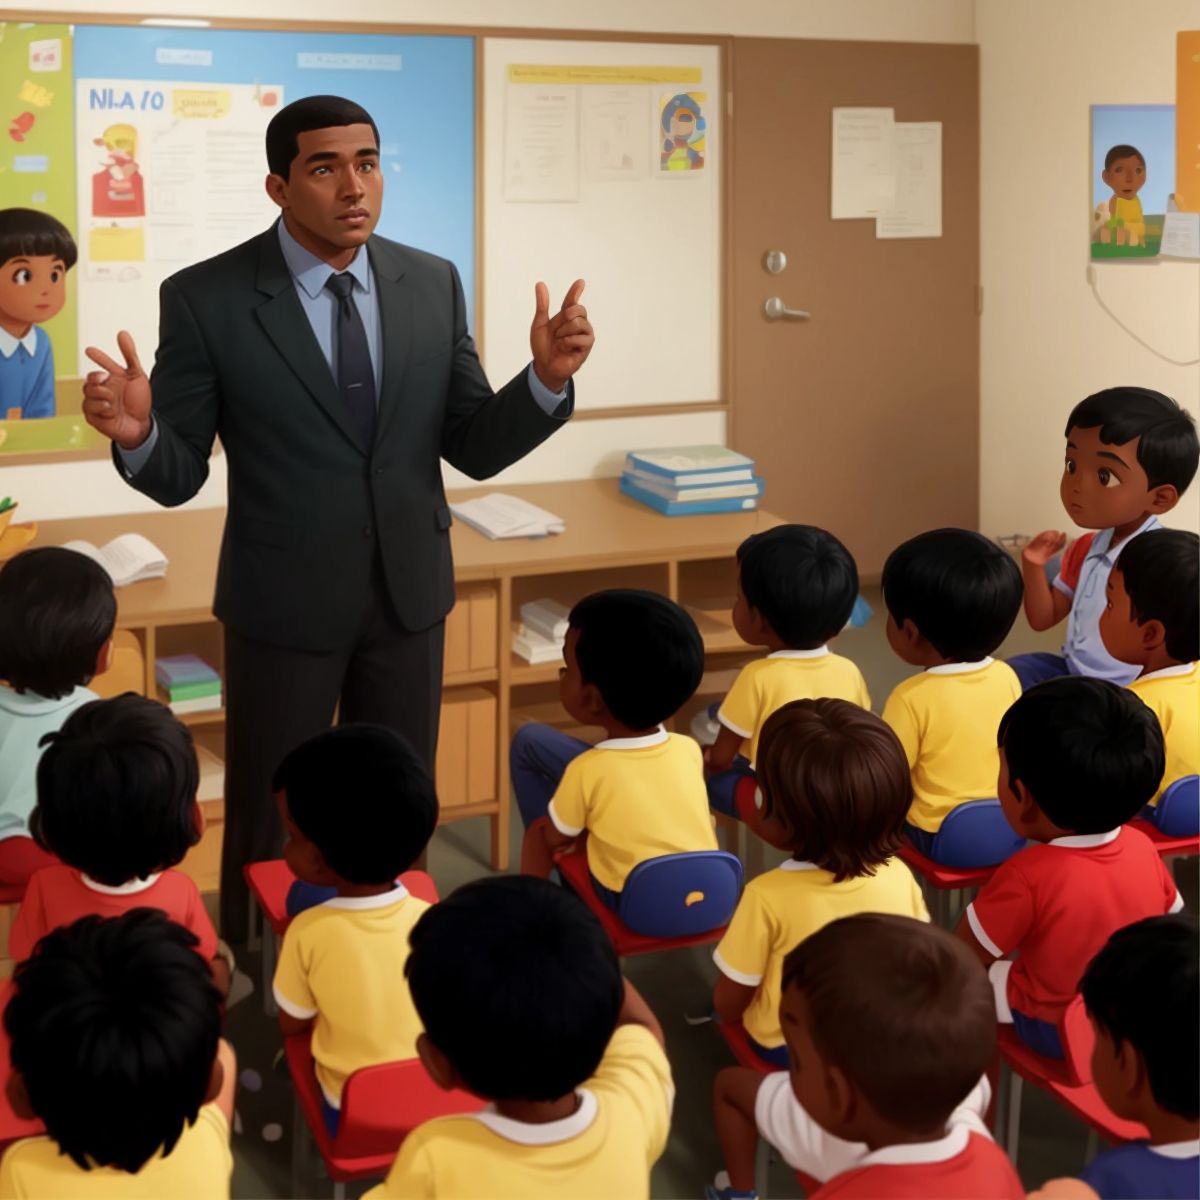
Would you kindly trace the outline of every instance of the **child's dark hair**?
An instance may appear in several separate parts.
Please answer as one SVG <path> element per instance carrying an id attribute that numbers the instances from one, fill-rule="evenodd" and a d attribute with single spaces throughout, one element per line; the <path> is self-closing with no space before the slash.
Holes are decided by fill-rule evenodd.
<path id="1" fill-rule="evenodd" d="M 220 1035 L 220 998 L 207 964 L 196 951 L 197 937 L 155 909 L 137 908 L 111 920 L 89 915 L 43 936 L 31 958 L 15 967 L 12 997 L 4 1011 L 13 1067 L 22 1077 L 32 1107 L 59 1148 L 81 1168 L 114 1167 L 133 1174 L 161 1150 L 165 1156 L 195 1119 L 208 1093 Z"/>
<path id="2" fill-rule="evenodd" d="M 71 269 L 77 261 L 76 243 L 66 226 L 49 214 L 40 210 L 16 207 L 0 210 L 0 265 L 15 257 L 52 257 L 60 259 L 67 270 Z"/>
<path id="3" fill-rule="evenodd" d="M 925 532 L 901 544 L 888 556 L 883 569 L 882 585 L 885 604 L 897 627 L 908 619 L 943 658 L 959 662 L 976 662 L 996 650 L 1008 634 L 1021 608 L 1023 589 L 1021 572 L 1013 558 L 996 543 L 975 532 L 952 527 Z"/>
<path id="4" fill-rule="evenodd" d="M 1109 149 L 1105 156 L 1104 165 L 1104 170 L 1108 172 L 1116 162 L 1129 157 L 1136 157 L 1145 169 L 1145 159 L 1141 152 L 1134 146 L 1127 144 L 1118 144 Z"/>
<path id="5" fill-rule="evenodd" d="M 895 915 L 863 913 L 830 922 L 798 945 L 784 958 L 782 989 L 798 988 L 805 996 L 811 1040 L 823 1060 L 841 1070 L 881 1118 L 918 1132 L 943 1123 L 972 1090 L 992 1060 L 996 1036 L 994 996 L 982 965 L 961 940 L 931 924 Z"/>
<path id="6" fill-rule="evenodd" d="M 844 628 L 850 617 L 858 592 L 858 576 L 855 561 L 840 540 L 824 530 L 813 526 L 792 524 L 779 526 L 750 536 L 737 549 L 741 588 L 747 603 L 759 612 L 779 638 L 791 649 L 813 649 L 824 645 Z"/>
<path id="7" fill-rule="evenodd" d="M 0 676 L 19 692 L 30 691 L 51 699 L 63 697 L 93 677 L 101 648 L 112 635 L 117 609 L 112 580 L 101 566 L 86 556 L 61 547 L 42 547 L 21 552 L 0 569 Z"/>
<path id="8" fill-rule="evenodd" d="M 376 148 L 380 143 L 378 130 L 373 119 L 368 112 L 352 100 L 332 95 L 316 95 L 301 98 L 285 106 L 269 122 L 266 132 L 266 153 L 270 173 L 289 179 L 291 165 L 299 153 L 298 138 L 301 133 L 327 128 L 363 124 L 369 125 L 373 132 Z"/>
<path id="9" fill-rule="evenodd" d="M 385 884 L 410 867 L 427 845 L 437 823 L 438 805 L 434 784 L 425 765 L 406 740 L 393 730 L 370 724 L 344 724 L 313 737 L 287 755 L 275 773 L 272 786 L 285 794 L 288 813 L 295 826 L 318 847 L 328 866 L 347 882 L 358 884 Z"/>
<path id="10" fill-rule="evenodd" d="M 1129 541 L 1122 550 L 1115 569 L 1121 572 L 1134 617 L 1139 625 L 1153 619 L 1161 622 L 1165 631 L 1165 648 L 1170 657 L 1180 663 L 1200 660 L 1200 537 L 1191 532 L 1161 529 L 1149 531 Z"/>
<path id="11" fill-rule="evenodd" d="M 623 1002 L 624 986 L 616 954 L 598 921 L 573 894 L 542 880 L 526 876 L 500 876 L 470 882 L 427 910 L 413 928 L 405 970 L 414 1003 L 430 1041 L 446 1056 L 470 1092 L 491 1100 L 549 1101 L 567 1095 L 596 1071 L 615 1027 Z"/>
<path id="12" fill-rule="evenodd" d="M 93 701 L 73 711 L 58 731 L 45 734 L 40 743 L 46 747 L 37 768 L 37 803 L 30 817 L 30 830 L 38 844 L 103 885 L 116 887 L 176 865 L 200 838 L 196 802 L 199 774 L 193 739 L 188 729 L 162 704 L 130 692 L 110 699 Z"/>
<path id="13" fill-rule="evenodd" d="M 633 730 L 649 729 L 675 714 L 698 687 L 704 670 L 704 645 L 693 618 L 676 603 L 657 593 L 635 589 L 612 589 L 596 592 L 579 601 L 569 613 L 569 628 L 579 631 L 574 650 L 583 682 L 595 685 L 613 717 Z"/>
<path id="14" fill-rule="evenodd" d="M 1164 741 L 1157 716 L 1132 692 L 1103 680 L 1069 675 L 1040 684 L 1021 695 L 1001 718 L 997 741 L 1006 758 L 1010 785 L 1021 782 L 1047 817 L 1058 827 L 1080 835 L 1111 831 L 1134 817 L 1157 791 L 1165 769 Z"/>
<path id="15" fill-rule="evenodd" d="M 839 880 L 871 874 L 896 853 L 912 798 L 911 775 L 904 751 L 894 732 L 877 716 L 843 699 L 792 700 L 771 714 L 761 732 L 756 765 L 764 815 L 776 817 L 794 835 L 794 849 Z"/>
<path id="16" fill-rule="evenodd" d="M 1127 1041 L 1142 1059 L 1155 1102 L 1166 1111 L 1192 1121 L 1200 1115 L 1200 1039 L 1196 1017 L 1200 1001 L 1197 947 L 1199 929 L 1195 917 L 1182 912 L 1145 919 L 1116 931 L 1088 965 L 1080 985 L 1086 1008 L 1093 1021 L 1110 1037 L 1118 1049 Z"/>
<path id="17" fill-rule="evenodd" d="M 1077 404 L 1068 417 L 1064 436 L 1069 438 L 1072 428 L 1099 428 L 1101 443 L 1118 446 L 1138 437 L 1137 460 L 1144 471 L 1150 488 L 1171 484 L 1181 496 L 1195 476 L 1200 458 L 1200 448 L 1194 419 L 1171 398 L 1154 390 L 1131 386 L 1112 388 L 1093 394 Z"/>

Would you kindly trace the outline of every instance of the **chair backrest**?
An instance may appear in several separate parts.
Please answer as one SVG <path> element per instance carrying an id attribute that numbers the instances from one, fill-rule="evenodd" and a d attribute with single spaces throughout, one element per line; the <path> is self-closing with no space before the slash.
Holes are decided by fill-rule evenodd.
<path id="1" fill-rule="evenodd" d="M 1193 774 L 1177 779 L 1165 789 L 1159 799 L 1156 823 L 1161 830 L 1170 836 L 1191 836 L 1200 826 L 1200 775 Z"/>
<path id="2" fill-rule="evenodd" d="M 1004 815 L 998 799 L 984 799 L 960 804 L 948 813 L 936 835 L 930 857 L 940 864 L 955 867 L 977 867 L 992 866 L 1004 861 L 1023 847 L 1026 842 L 1011 827 Z"/>
<path id="3" fill-rule="evenodd" d="M 741 861 L 726 851 L 701 851 L 666 855 L 639 863 L 628 876 L 620 895 L 618 916 L 629 929 L 644 936 L 667 938 L 701 934 L 725 925 L 732 916 L 741 891 L 743 874 Z"/>

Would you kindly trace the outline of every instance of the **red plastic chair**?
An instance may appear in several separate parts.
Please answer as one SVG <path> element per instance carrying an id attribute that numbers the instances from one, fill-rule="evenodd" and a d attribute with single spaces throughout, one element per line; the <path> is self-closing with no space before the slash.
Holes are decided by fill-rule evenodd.
<path id="1" fill-rule="evenodd" d="M 984 885 L 995 871 L 995 866 L 972 868 L 949 867 L 935 862 L 921 853 L 906 838 L 897 855 L 919 876 L 925 885 L 931 915 L 936 923 L 944 928 L 952 928 L 966 908 L 968 901 L 967 893 Z"/>
<path id="2" fill-rule="evenodd" d="M 0 905 L 17 904 L 23 900 L 25 891 L 25 885 L 0 885 Z"/>
<path id="3" fill-rule="evenodd" d="M 0 1147 L 19 1139 L 45 1133 L 45 1126 L 39 1119 L 28 1120 L 18 1117 L 13 1111 L 7 1095 L 7 1081 L 11 1068 L 9 1049 L 10 1042 L 2 1021 L 0 1021 Z M 0 984 L 0 1015 L 6 1007 L 13 988 L 12 980 L 2 980 Z"/>
<path id="4" fill-rule="evenodd" d="M 741 1020 L 734 1022 L 714 1021 L 718 1032 L 727 1045 L 739 1065 L 750 1068 L 764 1075 L 780 1071 L 782 1068 L 762 1058 L 754 1049 Z"/>
<path id="5" fill-rule="evenodd" d="M 1200 836 L 1186 837 L 1172 837 L 1162 832 L 1150 822 L 1142 818 L 1138 818 L 1129 822 L 1129 825 L 1144 834 L 1153 844 L 1162 859 L 1180 856 L 1193 856 L 1200 855 Z"/>
<path id="6" fill-rule="evenodd" d="M 339 1197 L 344 1195 L 344 1182 L 386 1175 L 405 1137 L 419 1124 L 439 1116 L 478 1112 L 485 1102 L 464 1091 L 444 1091 L 431 1080 L 418 1059 L 367 1067 L 352 1073 L 343 1091 L 339 1127 L 335 1136 L 330 1136 L 325 1121 L 320 1088 L 315 1077 L 309 1033 L 285 1038 L 285 1052 L 295 1094 L 296 1108 L 303 1118 Z M 303 1129 L 298 1117 L 293 1127 L 293 1195 L 307 1195 Z"/>
<path id="7" fill-rule="evenodd" d="M 264 1010 L 269 1016 L 276 1013 L 272 989 L 278 940 L 282 938 L 291 919 L 286 910 L 287 895 L 296 878 L 283 859 L 247 864 L 242 871 L 248 887 L 257 902 L 270 929 L 271 936 L 264 935 L 262 950 L 261 992 Z M 413 870 L 402 874 L 398 879 L 411 894 L 430 903 L 436 903 L 439 897 L 434 882 L 426 872 Z"/>

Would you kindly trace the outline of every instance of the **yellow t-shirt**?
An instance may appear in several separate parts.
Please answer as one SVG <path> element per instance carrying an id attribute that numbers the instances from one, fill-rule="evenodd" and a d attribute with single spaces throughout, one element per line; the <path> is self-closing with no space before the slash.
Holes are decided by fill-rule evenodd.
<path id="1" fill-rule="evenodd" d="M 1133 681 L 1128 686 L 1158 717 L 1165 741 L 1166 766 L 1161 787 L 1150 803 L 1156 806 L 1165 787 L 1184 776 L 1200 773 L 1200 663 L 1191 663 L 1154 672 Z"/>
<path id="2" fill-rule="evenodd" d="M 1142 226 L 1144 222 L 1143 212 L 1140 200 L 1136 197 L 1128 199 L 1113 196 L 1113 216 L 1123 222 L 1127 226 Z"/>
<path id="3" fill-rule="evenodd" d="M 316 1077 L 328 1102 L 337 1108 L 348 1075 L 365 1066 L 416 1058 L 416 1039 L 422 1029 L 404 975 L 412 926 L 430 906 L 398 885 L 394 891 L 373 897 L 337 897 L 299 914 L 286 930 L 274 978 L 273 994 L 281 1010 L 299 1019 L 315 1018 L 312 1041 Z"/>
<path id="4" fill-rule="evenodd" d="M 590 871 L 603 886 L 615 891 L 621 890 L 630 871 L 641 862 L 666 854 L 717 849 L 703 772 L 702 753 L 697 742 L 686 736 L 666 733 L 664 729 L 643 737 L 604 740 L 569 763 L 547 811 L 554 826 L 567 837 L 588 830 L 587 855 Z"/>
<path id="5" fill-rule="evenodd" d="M 871 701 L 862 673 L 853 662 L 822 647 L 817 650 L 782 650 L 750 663 L 742 669 L 717 713 L 720 723 L 750 742 L 748 750 L 743 750 L 752 765 L 755 761 L 762 727 L 773 712 L 792 700 L 825 698 L 844 699 L 869 710 Z"/>
<path id="6" fill-rule="evenodd" d="M 666 1146 L 674 1091 L 668 1059 L 655 1038 L 643 1026 L 625 1025 L 615 1031 L 596 1074 L 578 1089 L 579 1107 L 571 1117 L 540 1125 L 514 1121 L 489 1110 L 475 1115 L 439 1117 L 418 1127 L 405 1140 L 385 1182 L 365 1194 L 364 1200 L 528 1200 L 636 1200 L 649 1197 L 649 1171 Z"/>
<path id="7" fill-rule="evenodd" d="M 83 1171 L 47 1135 L 37 1136 L 16 1142 L 5 1151 L 0 1166 L 0 1196 L 14 1200 L 93 1200 L 164 1200 L 216 1200 L 230 1195 L 233 1160 L 229 1144 L 230 1130 L 224 1114 L 214 1103 L 202 1106 L 193 1125 L 185 1129 L 168 1157 L 155 1156 L 134 1175 L 109 1166 Z"/>
<path id="8" fill-rule="evenodd" d="M 833 874 L 810 863 L 790 860 L 747 883 L 730 924 L 713 955 L 717 967 L 733 981 L 757 989 L 742 1019 L 753 1040 L 770 1049 L 784 1044 L 779 1015 L 783 958 L 800 942 L 834 920 L 868 911 L 929 920 L 920 888 L 906 865 L 896 857 L 877 868 L 874 874 L 835 882 Z"/>
<path id="9" fill-rule="evenodd" d="M 967 801 L 996 798 L 999 767 L 997 732 L 1003 714 L 1022 695 L 1019 680 L 1008 664 L 989 658 L 977 663 L 955 663 L 931 668 L 898 684 L 889 697 L 882 715 L 901 741 L 910 766 L 914 798 L 908 817 L 909 822 L 928 833 L 936 832 L 950 810 Z"/>

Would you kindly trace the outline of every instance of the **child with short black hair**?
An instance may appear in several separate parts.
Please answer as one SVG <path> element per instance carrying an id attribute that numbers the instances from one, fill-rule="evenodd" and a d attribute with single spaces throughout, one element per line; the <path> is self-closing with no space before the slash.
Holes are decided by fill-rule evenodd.
<path id="1" fill-rule="evenodd" d="M 704 753 L 711 805 L 725 815 L 738 816 L 734 800 L 738 782 L 753 772 L 763 726 L 773 711 L 791 700 L 826 697 L 847 700 L 869 710 L 870 697 L 860 669 L 849 659 L 831 652 L 828 644 L 848 623 L 859 591 L 856 563 L 843 544 L 829 532 L 813 526 L 789 524 L 751 535 L 737 549 L 737 593 L 732 615 L 734 629 L 746 644 L 766 647 L 768 656 L 744 666 L 715 714 L 721 728 L 714 743 Z"/>
<path id="2" fill-rule="evenodd" d="M 0 569 L 0 681 L 0 749 L 0 884 L 24 885 L 35 871 L 56 861 L 30 838 L 28 822 L 36 801 L 36 775 L 43 735 L 58 730 L 69 714 L 98 697 L 84 685 L 108 667 L 117 608 L 111 579 L 101 566 L 82 554 L 60 547 L 41 547 L 19 553 Z"/>
<path id="3" fill-rule="evenodd" d="M 46 932 L 87 915 L 116 916 L 136 907 L 155 907 L 193 932 L 222 992 L 228 991 L 231 969 L 218 944 L 216 934 L 194 881 L 175 868 L 201 837 L 203 823 L 196 797 L 199 773 L 191 732 L 164 705 L 130 692 L 111 699 L 91 701 L 71 714 L 58 732 L 45 734 L 46 749 L 38 768 L 38 801 L 30 819 L 33 837 L 60 861 L 37 871 L 31 878 L 8 937 L 12 959 L 26 959 Z"/>
<path id="4" fill-rule="evenodd" d="M 602 725 L 607 737 L 594 746 L 540 724 L 525 725 L 514 735 L 510 754 L 515 794 L 526 827 L 521 872 L 547 879 L 554 868 L 553 853 L 587 831 L 586 853 L 597 895 L 614 910 L 628 874 L 641 862 L 665 854 L 717 849 L 707 801 L 700 748 L 691 737 L 667 733 L 663 725 L 695 691 L 705 667 L 703 642 L 692 618 L 678 605 L 654 592 L 615 588 L 588 596 L 571 609 L 560 678 L 560 700 L 567 713 L 582 725 Z"/>
<path id="5" fill-rule="evenodd" d="M 420 1027 L 404 977 L 410 931 L 429 904 L 410 894 L 397 877 L 412 866 L 424 850 L 437 825 L 438 805 L 432 779 L 417 754 L 399 734 L 378 725 L 346 724 L 313 737 L 291 752 L 279 767 L 272 782 L 287 837 L 285 860 L 301 882 L 331 891 L 296 916 L 285 932 L 272 988 L 285 1036 L 312 1030 L 312 1051 L 330 1133 L 336 1132 L 346 1078 L 360 1067 L 414 1058 Z"/>
<path id="6" fill-rule="evenodd" d="M 1140 919 L 1179 910 L 1183 899 L 1147 836 L 1125 825 L 1157 791 L 1164 767 L 1162 734 L 1154 714 L 1132 692 L 1102 680 L 1068 676 L 1030 688 L 1005 714 L 998 732 L 1000 755 L 999 798 L 1010 825 L 1031 844 L 1001 864 L 968 908 L 956 931 L 988 967 L 996 997 L 997 1017 L 1037 1052 L 1056 1059 L 1064 1056 L 1057 1025 L 1076 991 L 1085 966 L 1115 930 Z"/>
<path id="7" fill-rule="evenodd" d="M 1109 573 L 1130 540 L 1160 526 L 1158 517 L 1173 509 L 1197 472 L 1200 450 L 1194 419 L 1171 398 L 1151 389 L 1119 386 L 1091 395 L 1073 408 L 1066 425 L 1066 463 L 1059 490 L 1064 509 L 1078 526 L 1099 532 L 1085 534 L 1067 546 L 1067 535 L 1059 531 L 1043 531 L 1030 541 L 1022 553 L 1026 617 L 1034 630 L 1048 630 L 1067 616 L 1067 633 L 1061 656 L 1041 652 L 1016 656 L 1010 661 L 1024 688 L 1066 674 L 1096 677 L 1127 685 L 1137 674 L 1137 669 L 1112 657 L 1098 633 Z M 1045 574 L 1048 562 L 1067 547 L 1052 585 Z"/>
<path id="8" fill-rule="evenodd" d="M 462 1088 L 492 1102 L 482 1113 L 434 1118 L 408 1135 L 385 1183 L 367 1194 L 371 1200 L 417 1196 L 438 1200 L 473 1200 L 481 1195 L 529 1199 L 567 1197 L 597 1200 L 649 1198 L 649 1171 L 666 1146 L 674 1091 L 660 1023 L 630 983 L 622 978 L 616 954 L 598 921 L 575 896 L 542 880 L 502 875 L 469 883 L 426 912 L 413 930 L 406 974 L 425 1031 L 418 1040 L 419 1055 L 432 1079 L 444 1089 Z"/>
<path id="9" fill-rule="evenodd" d="M 1200 812 L 1195 805 L 1159 807 L 1163 789 L 1183 777 L 1200 773 L 1200 592 L 1200 539 L 1193 533 L 1175 530 L 1156 530 L 1130 544 L 1109 575 L 1106 607 L 1100 619 L 1100 633 L 1113 657 L 1141 668 L 1139 676 L 1127 686 L 1156 714 L 1163 732 L 1167 760 L 1162 785 L 1143 814 L 1170 837 L 1193 837 L 1200 832 Z"/>
<path id="10" fill-rule="evenodd" d="M 92 915 L 47 933 L 29 959 L 16 966 L 12 994 L 4 1013 L 13 1070 L 7 1085 L 9 1101 L 19 1117 L 41 1119 L 48 1132 L 9 1145 L 0 1162 L 0 1195 L 72 1200 L 82 1197 L 138 1198 L 229 1196 L 233 1162 L 229 1144 L 236 1070 L 232 1049 L 221 1038 L 221 996 L 198 953 L 196 937 L 157 911 L 141 907 L 109 920 Z"/>
<path id="11" fill-rule="evenodd" d="M 996 1031 L 988 980 L 967 951 L 943 930 L 899 915 L 862 913 L 830 922 L 790 951 L 783 966 L 780 1018 L 791 1057 L 790 1070 L 764 1076 L 746 1067 L 730 1067 L 717 1075 L 714 1116 L 729 1176 L 705 1191 L 709 1200 L 750 1200 L 754 1195 L 755 1132 L 774 1145 L 790 1166 L 823 1183 L 811 1200 L 876 1200 L 880 1197 L 919 1197 L 923 1200 L 1023 1200 L 1024 1190 L 1010 1162 L 992 1140 L 983 1118 L 991 1095 L 984 1073 L 993 1058 Z"/>
<path id="12" fill-rule="evenodd" d="M 937 834 L 948 814 L 962 804 L 994 797 L 998 766 L 995 733 L 1002 716 L 1021 693 L 1020 683 L 1009 665 L 991 658 L 1010 630 L 1021 607 L 1022 575 L 1010 555 L 991 540 L 965 529 L 945 528 L 924 533 L 901 544 L 887 558 L 883 572 L 883 594 L 888 613 L 886 633 L 890 647 L 903 661 L 924 670 L 898 685 L 888 698 L 882 716 L 901 740 L 911 770 L 914 798 L 906 829 L 918 851 L 938 861 Z M 1011 841 L 990 846 L 984 838 L 977 846 L 974 864 L 958 859 L 955 865 L 991 865 L 1011 851 Z"/>
<path id="13" fill-rule="evenodd" d="M 742 1022 L 757 1053 L 776 1066 L 787 1066 L 787 1051 L 778 1015 L 783 956 L 802 939 L 836 917 L 863 911 L 887 912 L 929 920 L 919 886 L 906 865 L 895 856 L 912 796 L 907 762 L 897 737 L 880 718 L 844 699 L 803 700 L 789 702 L 770 715 L 762 730 L 757 780 L 763 805 L 752 827 L 761 838 L 793 855 L 778 868 L 752 879 L 746 886 L 728 929 L 713 954 L 720 973 L 712 1001 L 718 1019 Z"/>

